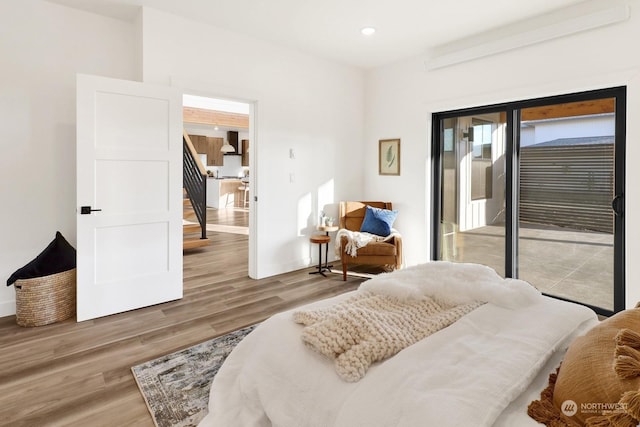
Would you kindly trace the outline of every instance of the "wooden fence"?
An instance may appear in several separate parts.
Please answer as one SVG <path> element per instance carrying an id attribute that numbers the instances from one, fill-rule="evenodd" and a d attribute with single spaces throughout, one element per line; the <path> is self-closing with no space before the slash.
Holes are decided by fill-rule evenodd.
<path id="1" fill-rule="evenodd" d="M 589 145 L 522 147 L 520 155 L 520 221 L 547 224 L 608 233 L 613 233 L 613 215 L 611 204 L 614 194 L 614 144 L 591 144 Z"/>

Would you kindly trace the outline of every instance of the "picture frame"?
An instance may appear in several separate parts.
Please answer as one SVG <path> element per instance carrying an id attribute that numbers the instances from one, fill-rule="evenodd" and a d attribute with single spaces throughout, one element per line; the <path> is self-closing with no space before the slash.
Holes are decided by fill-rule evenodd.
<path id="1" fill-rule="evenodd" d="M 400 138 L 397 139 L 389 139 L 379 140 L 379 175 L 400 176 Z"/>

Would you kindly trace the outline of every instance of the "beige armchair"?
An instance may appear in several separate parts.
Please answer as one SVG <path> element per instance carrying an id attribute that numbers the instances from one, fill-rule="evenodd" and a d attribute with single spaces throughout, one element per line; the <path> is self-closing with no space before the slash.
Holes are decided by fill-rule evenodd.
<path id="1" fill-rule="evenodd" d="M 400 236 L 394 236 L 391 240 L 383 242 L 371 242 L 365 246 L 357 250 L 357 256 L 353 257 L 345 252 L 345 248 L 348 241 L 346 236 L 342 236 L 340 244 L 341 248 L 340 255 L 342 264 L 343 280 L 346 280 L 347 268 L 349 264 L 368 265 L 381 265 L 388 266 L 393 269 L 400 269 L 402 262 L 402 240 Z M 339 227 L 345 229 L 353 231 L 359 231 L 363 222 L 367 205 L 376 208 L 392 210 L 392 203 L 388 202 L 366 201 L 361 202 L 353 201 L 348 201 L 344 202 L 340 202 L 339 211 Z"/>

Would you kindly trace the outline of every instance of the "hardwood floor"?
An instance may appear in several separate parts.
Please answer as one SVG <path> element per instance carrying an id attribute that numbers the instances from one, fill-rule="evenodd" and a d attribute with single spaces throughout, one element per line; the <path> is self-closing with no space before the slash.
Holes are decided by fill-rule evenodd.
<path id="1" fill-rule="evenodd" d="M 184 252 L 184 299 L 94 320 L 78 323 L 73 320 L 35 328 L 22 328 L 16 325 L 14 316 L 0 318 L 0 425 L 23 426 L 154 426 L 130 370 L 132 366 L 265 319 L 275 313 L 312 301 L 339 294 L 357 288 L 363 279 L 351 277 L 344 283 L 339 274 L 323 276 L 308 274 L 312 268 L 254 281 L 247 276 L 248 236 L 239 234 L 209 232 L 207 236 L 215 242 L 211 246 Z M 209 221 L 234 225 L 247 225 L 248 213 L 240 211 L 209 211 Z"/>

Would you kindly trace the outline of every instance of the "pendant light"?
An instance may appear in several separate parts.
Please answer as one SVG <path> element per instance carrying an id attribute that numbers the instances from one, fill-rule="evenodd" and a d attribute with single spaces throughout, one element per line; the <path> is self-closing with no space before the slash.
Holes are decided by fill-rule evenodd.
<path id="1" fill-rule="evenodd" d="M 235 148 L 230 144 L 229 144 L 228 140 L 225 140 L 224 143 L 221 148 L 221 152 L 226 153 L 231 153 L 235 152 Z"/>

